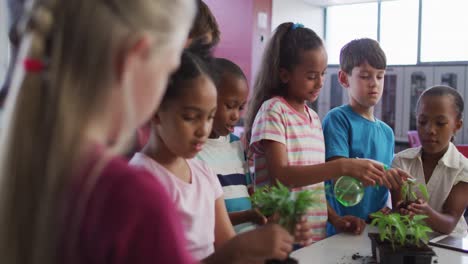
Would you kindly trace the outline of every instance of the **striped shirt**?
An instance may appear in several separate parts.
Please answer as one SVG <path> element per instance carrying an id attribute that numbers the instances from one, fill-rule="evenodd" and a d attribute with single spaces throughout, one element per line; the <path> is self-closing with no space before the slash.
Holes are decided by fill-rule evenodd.
<path id="1" fill-rule="evenodd" d="M 230 135 L 208 140 L 202 150 L 196 157 L 206 163 L 217 175 L 223 189 L 226 207 L 228 212 L 236 212 L 250 210 L 252 207 L 249 197 L 248 189 L 252 183 L 249 172 L 245 154 L 241 140 L 236 136 L 230 133 Z M 249 222 L 234 226 L 236 232 L 243 232 L 254 228 L 254 224 Z"/>
<path id="2" fill-rule="evenodd" d="M 254 121 L 250 145 L 252 151 L 254 155 L 256 186 L 268 185 L 273 183 L 267 169 L 264 148 L 263 150 L 262 140 L 270 140 L 285 144 L 288 158 L 288 165 L 297 166 L 302 166 L 318 164 L 325 162 L 325 150 L 323 133 L 321 123 L 317 114 L 311 109 L 308 106 L 304 105 L 307 117 L 299 113 L 287 103 L 285 99 L 281 97 L 275 97 L 264 102 L 258 112 Z M 315 191 L 320 202 L 312 206 L 307 213 L 308 221 L 312 223 L 312 240 L 316 242 L 326 237 L 327 207 L 325 195 L 324 182 L 295 189 L 292 191 L 298 191 L 306 189 Z"/>

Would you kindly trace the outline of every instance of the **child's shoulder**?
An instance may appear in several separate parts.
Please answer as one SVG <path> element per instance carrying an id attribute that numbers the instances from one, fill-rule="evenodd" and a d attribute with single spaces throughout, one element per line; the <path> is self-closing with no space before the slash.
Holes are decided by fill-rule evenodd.
<path id="1" fill-rule="evenodd" d="M 354 123 L 353 118 L 353 113 L 351 109 L 350 109 L 348 105 L 342 105 L 332 109 L 327 113 L 323 119 L 323 126 L 325 127 L 334 126 L 332 127 L 339 126 L 343 126 L 347 128 L 351 127 L 351 123 Z"/>
<path id="2" fill-rule="evenodd" d="M 327 113 L 325 117 L 326 119 L 335 118 L 346 118 L 349 116 L 353 114 L 353 113 L 349 105 L 342 105 L 332 109 Z"/>
<path id="3" fill-rule="evenodd" d="M 129 165 L 136 167 L 153 168 L 154 166 L 159 165 L 158 163 L 143 153 L 142 152 L 139 152 L 135 153 L 128 163 L 129 163 Z"/>
<path id="4" fill-rule="evenodd" d="M 468 173 L 468 159 L 464 154 L 460 152 L 456 146 L 452 143 L 450 143 L 449 150 L 450 152 L 448 158 L 452 160 L 455 163 L 452 165 L 464 169 L 462 170 Z"/>
<path id="5" fill-rule="evenodd" d="M 117 157 L 110 160 L 101 172 L 99 180 L 95 187 L 100 192 L 104 192 L 107 190 L 112 190 L 110 194 L 112 193 L 125 200 L 129 199 L 133 201 L 144 199 L 155 196 L 153 192 L 163 192 L 164 188 L 159 181 L 156 180 L 151 173 L 144 169 L 130 166 L 126 160 Z M 140 198 L 134 198 L 134 196 L 140 196 Z"/>
<path id="6" fill-rule="evenodd" d="M 261 108 L 262 111 L 278 111 L 287 108 L 287 104 L 285 101 L 285 99 L 279 96 L 275 96 L 275 97 L 269 99 L 263 102 Z"/>
<path id="7" fill-rule="evenodd" d="M 187 162 L 190 168 L 195 171 L 200 172 L 204 174 L 212 174 L 214 173 L 210 166 L 205 162 L 197 158 L 191 158 L 193 159 L 188 159 Z"/>
<path id="8" fill-rule="evenodd" d="M 416 158 L 420 155 L 421 149 L 421 147 L 413 147 L 415 148 L 410 148 L 403 150 L 400 152 L 396 154 L 395 153 L 395 158 L 404 159 L 412 159 Z"/>

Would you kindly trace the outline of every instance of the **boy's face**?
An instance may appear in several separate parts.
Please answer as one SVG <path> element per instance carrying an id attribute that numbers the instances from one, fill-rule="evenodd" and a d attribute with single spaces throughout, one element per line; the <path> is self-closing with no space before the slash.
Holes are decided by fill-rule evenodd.
<path id="1" fill-rule="evenodd" d="M 363 108 L 372 108 L 378 103 L 381 98 L 384 86 L 384 80 L 385 70 L 381 69 L 376 69 L 366 62 L 361 65 L 354 67 L 350 75 L 342 71 L 339 72 L 340 78 L 340 82 L 343 87 L 347 88 L 350 96 L 351 105 L 358 105 Z"/>
<path id="2" fill-rule="evenodd" d="M 246 103 L 248 95 L 248 86 L 246 80 L 240 77 L 235 76 L 231 74 L 224 74 L 218 89 L 217 109 L 213 124 L 213 130 L 210 137 L 214 138 L 227 135 L 234 132 L 234 127 L 241 117 L 241 113 Z"/>

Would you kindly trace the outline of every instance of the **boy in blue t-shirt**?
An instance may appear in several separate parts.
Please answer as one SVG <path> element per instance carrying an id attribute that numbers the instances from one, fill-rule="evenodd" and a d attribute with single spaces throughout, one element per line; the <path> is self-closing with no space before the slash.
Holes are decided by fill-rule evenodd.
<path id="1" fill-rule="evenodd" d="M 326 116 L 323 121 L 323 127 L 326 149 L 326 161 L 342 158 L 363 158 L 372 159 L 387 165 L 391 164 L 394 154 L 394 135 L 392 129 L 374 116 L 374 107 L 381 98 L 383 90 L 386 65 L 386 56 L 377 41 L 370 39 L 358 39 L 350 42 L 343 47 L 340 53 L 340 61 L 339 82 L 349 93 L 349 103 L 333 109 Z M 389 193 L 387 188 L 383 186 L 375 187 L 365 187 L 365 193 L 361 203 L 351 207 L 344 207 L 332 195 L 327 195 L 328 204 L 341 216 L 350 215 L 369 220 L 369 214 L 386 208 Z M 389 177 L 395 188 L 399 188 L 401 181 L 399 172 L 391 171 Z M 332 235 L 337 232 L 329 222 L 327 228 L 327 234 Z M 329 194 L 333 193 L 333 181 L 326 182 Z"/>

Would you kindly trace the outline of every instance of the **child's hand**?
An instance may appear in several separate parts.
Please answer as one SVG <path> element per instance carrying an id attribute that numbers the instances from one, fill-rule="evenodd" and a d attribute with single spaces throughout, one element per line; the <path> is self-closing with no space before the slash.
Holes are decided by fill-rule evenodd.
<path id="1" fill-rule="evenodd" d="M 362 219 L 354 216 L 348 215 L 347 216 L 339 217 L 332 223 L 335 227 L 338 232 L 342 232 L 351 233 L 358 235 L 362 233 L 365 227 L 365 221 Z"/>
<path id="2" fill-rule="evenodd" d="M 307 221 L 307 217 L 302 217 L 297 223 L 295 227 L 295 231 L 294 236 L 295 242 L 301 245 L 301 246 L 305 246 L 309 245 L 313 242 L 312 241 L 311 237 L 312 235 L 311 231 L 312 225 L 311 223 Z"/>
<path id="3" fill-rule="evenodd" d="M 376 162 L 370 160 L 362 159 L 345 159 L 347 165 L 344 169 L 345 175 L 348 175 L 359 180 L 366 186 L 372 186 L 377 184 L 382 185 L 384 184 L 385 171 L 382 165 Z"/>
<path id="4" fill-rule="evenodd" d="M 402 215 L 412 215 L 412 213 L 404 206 L 405 202 L 404 200 L 401 200 L 396 203 L 396 205 L 397 211 Z"/>
<path id="5" fill-rule="evenodd" d="M 267 218 L 267 222 L 270 223 L 278 224 L 280 217 L 280 216 L 276 211 L 274 214 L 268 217 Z"/>
<path id="6" fill-rule="evenodd" d="M 252 209 L 248 211 L 249 217 L 249 221 L 254 223 L 258 225 L 265 225 L 268 221 L 266 217 L 257 209 Z"/>
<path id="7" fill-rule="evenodd" d="M 400 169 L 394 168 L 387 170 L 383 179 L 384 180 L 384 184 L 388 189 L 393 190 L 399 191 L 404 180 L 405 180 L 412 177 L 404 171 Z"/>
<path id="8" fill-rule="evenodd" d="M 287 258 L 289 253 L 292 251 L 293 237 L 283 228 L 276 224 L 267 224 L 252 231 L 237 235 L 240 236 L 244 236 L 244 240 L 241 245 L 245 248 L 245 258 L 251 261 L 273 259 L 277 259 L 281 260 Z"/>
<path id="9" fill-rule="evenodd" d="M 410 204 L 407 209 L 408 210 L 410 215 L 425 215 L 430 216 L 433 211 L 433 210 L 429 204 L 425 201 L 423 199 L 419 199 L 414 203 Z"/>

